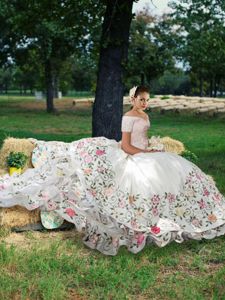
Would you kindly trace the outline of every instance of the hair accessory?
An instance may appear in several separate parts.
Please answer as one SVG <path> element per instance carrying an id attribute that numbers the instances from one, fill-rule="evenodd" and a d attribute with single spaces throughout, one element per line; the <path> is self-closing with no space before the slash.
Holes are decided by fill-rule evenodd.
<path id="1" fill-rule="evenodd" d="M 129 91 L 129 101 L 132 103 L 134 99 L 135 91 L 136 93 L 137 86 L 132 87 Z"/>

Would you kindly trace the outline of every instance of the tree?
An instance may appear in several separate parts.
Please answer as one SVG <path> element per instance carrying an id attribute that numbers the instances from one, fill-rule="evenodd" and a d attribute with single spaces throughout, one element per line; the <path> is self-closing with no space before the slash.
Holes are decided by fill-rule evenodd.
<path id="1" fill-rule="evenodd" d="M 90 55 L 86 54 L 87 55 L 81 57 L 77 57 L 75 56 L 71 58 L 71 68 L 72 66 L 71 74 L 72 78 L 71 83 L 73 89 L 80 91 L 90 91 L 94 88 L 96 83 L 97 77 L 96 72 L 97 74 L 97 66 L 95 61 Z"/>
<path id="2" fill-rule="evenodd" d="M 175 47 L 169 25 L 167 24 L 169 20 L 165 16 L 161 17 L 152 16 L 148 8 L 148 7 L 136 15 L 134 20 L 132 21 L 130 33 L 130 44 L 128 52 L 128 60 L 129 62 L 126 69 L 126 86 L 128 90 L 130 86 L 146 83 L 149 85 L 152 80 L 162 75 L 164 71 L 174 69 L 173 48 Z"/>
<path id="3" fill-rule="evenodd" d="M 225 12 L 224 1 L 218 0 L 209 1 L 205 0 L 201 1 L 197 0 L 180 0 L 178 1 L 172 1 L 170 5 L 174 10 L 172 17 L 180 39 L 179 57 L 186 62 L 189 69 L 192 74 L 196 74 L 198 78 L 200 94 L 202 97 L 204 90 L 204 81 L 207 81 L 210 86 L 210 95 L 212 96 L 213 89 L 216 97 L 218 84 L 224 79 L 225 67 L 225 22 L 224 24 Z"/>
<path id="4" fill-rule="evenodd" d="M 171 72 L 167 70 L 166 70 L 162 76 L 156 79 L 151 82 L 151 89 L 154 94 L 163 94 L 182 95 L 186 95 L 190 94 L 191 90 L 190 80 L 189 76 L 185 74 L 183 70 L 177 68 L 176 72 Z"/>
<path id="5" fill-rule="evenodd" d="M 8 91 L 8 90 L 12 84 L 13 80 L 13 71 L 11 66 L 7 66 L 0 69 L 0 92 L 5 92 L 7 95 Z"/>
<path id="6" fill-rule="evenodd" d="M 92 136 L 104 136 L 108 138 L 119 140 L 121 139 L 121 121 L 123 110 L 123 96 L 124 92 L 123 79 L 124 67 L 127 61 L 128 44 L 130 24 L 132 19 L 132 10 L 133 0 L 108 0 L 103 23 L 102 30 L 100 54 L 98 70 L 96 94 L 93 109 Z"/>
<path id="7" fill-rule="evenodd" d="M 27 49 L 35 49 L 40 61 L 44 68 L 46 85 L 47 103 L 47 112 L 54 112 L 54 102 L 53 104 L 54 91 L 57 87 L 60 71 L 65 60 L 75 52 L 84 49 L 88 50 L 88 44 L 91 33 L 95 32 L 101 21 L 102 7 L 101 3 L 91 0 L 88 1 L 84 0 L 77 2 L 70 0 L 59 1 L 55 0 L 49 1 L 45 0 L 41 1 L 34 1 L 26 0 L 22 1 L 18 0 L 11 1 L 1 0 L 4 5 L 5 15 L 11 30 L 8 36 L 13 42 L 13 47 L 11 47 L 11 53 L 12 57 L 16 57 L 16 52 L 22 48 Z"/>

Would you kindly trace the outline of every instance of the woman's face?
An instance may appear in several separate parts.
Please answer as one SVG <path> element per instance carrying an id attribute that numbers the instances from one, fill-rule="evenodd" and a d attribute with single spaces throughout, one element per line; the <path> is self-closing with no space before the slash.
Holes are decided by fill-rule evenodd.
<path id="1" fill-rule="evenodd" d="M 148 106 L 149 98 L 149 93 L 145 92 L 143 92 L 138 95 L 138 96 L 134 98 L 134 107 L 137 109 L 145 110 Z"/>

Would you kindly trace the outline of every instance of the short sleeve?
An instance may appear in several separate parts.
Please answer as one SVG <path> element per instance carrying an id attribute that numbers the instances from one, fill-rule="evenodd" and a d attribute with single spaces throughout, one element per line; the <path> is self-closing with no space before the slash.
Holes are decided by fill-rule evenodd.
<path id="1" fill-rule="evenodd" d="M 131 117 L 127 116 L 123 116 L 122 121 L 121 131 L 124 132 L 132 132 L 134 121 L 135 120 Z"/>

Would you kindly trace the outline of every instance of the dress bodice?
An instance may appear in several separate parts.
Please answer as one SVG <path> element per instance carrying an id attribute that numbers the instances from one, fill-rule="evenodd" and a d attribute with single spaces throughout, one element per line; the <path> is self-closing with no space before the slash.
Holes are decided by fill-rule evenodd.
<path id="1" fill-rule="evenodd" d="M 131 145 L 138 148 L 143 149 L 147 149 L 148 145 L 148 140 L 147 131 L 150 126 L 150 121 L 145 119 L 141 117 L 133 116 L 123 116 L 122 121 L 122 129 L 121 127 L 122 132 L 131 132 Z"/>

